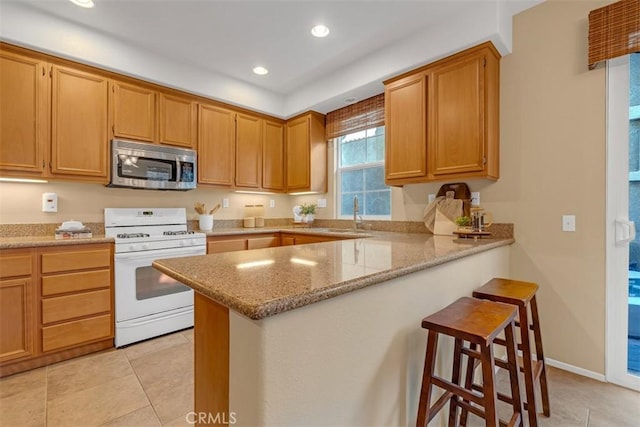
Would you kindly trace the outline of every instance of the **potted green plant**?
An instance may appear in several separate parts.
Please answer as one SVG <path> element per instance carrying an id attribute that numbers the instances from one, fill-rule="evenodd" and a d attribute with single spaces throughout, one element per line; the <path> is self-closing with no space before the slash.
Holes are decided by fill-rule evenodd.
<path id="1" fill-rule="evenodd" d="M 301 205 L 300 214 L 301 214 L 303 218 L 303 222 L 305 222 L 310 223 L 314 221 L 315 217 L 316 209 L 317 205 L 315 204 L 310 204 L 304 203 Z"/>

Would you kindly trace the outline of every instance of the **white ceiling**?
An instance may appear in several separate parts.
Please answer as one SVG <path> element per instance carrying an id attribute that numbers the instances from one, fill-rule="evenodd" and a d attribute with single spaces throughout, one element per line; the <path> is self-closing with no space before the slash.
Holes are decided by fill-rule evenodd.
<path id="1" fill-rule="evenodd" d="M 332 76 L 339 77 L 344 70 L 353 69 L 353 63 L 366 63 L 369 59 L 437 26 L 452 22 L 480 5 L 487 5 L 495 10 L 496 3 L 512 3 L 510 14 L 532 5 L 530 0 L 464 0 L 380 1 L 363 0 L 347 1 L 282 1 L 260 0 L 249 1 L 161 0 L 94 0 L 95 7 L 91 9 L 80 8 L 65 0 L 21 0 L 14 3 L 49 20 L 54 20 L 78 27 L 115 41 L 134 51 L 143 51 L 184 68 L 196 69 L 203 73 L 258 90 L 283 102 L 282 111 L 266 111 L 278 115 L 286 115 L 324 103 L 324 109 L 338 107 L 350 94 L 360 98 L 381 89 L 381 79 L 370 89 L 358 91 L 359 86 L 371 86 L 371 77 L 367 76 L 368 81 L 356 82 L 357 78 L 333 93 L 319 88 L 327 96 L 308 94 L 310 88 Z M 409 65 L 428 62 L 429 57 L 403 58 L 403 63 L 385 70 L 386 75 L 402 71 Z M 331 34 L 323 40 L 310 35 L 311 27 L 319 22 L 329 26 Z M 299 98 L 301 94 L 309 99 L 288 108 L 284 105 L 289 98 Z M 251 72 L 256 65 L 262 65 L 269 69 L 267 76 L 257 76 Z M 251 102 L 241 99 L 222 99 L 240 104 Z M 11 41 L 16 37 L 0 33 Z M 178 81 L 172 86 L 181 87 Z M 11 2 L 2 0 L 5 6 Z"/>

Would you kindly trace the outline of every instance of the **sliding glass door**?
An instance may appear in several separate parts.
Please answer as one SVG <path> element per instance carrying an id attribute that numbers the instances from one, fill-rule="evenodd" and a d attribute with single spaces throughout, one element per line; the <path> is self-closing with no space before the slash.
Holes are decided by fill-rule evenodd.
<path id="1" fill-rule="evenodd" d="M 607 284 L 607 360 L 606 372 L 607 380 L 640 391 L 640 235 L 635 232 L 635 226 L 640 223 L 640 53 L 608 61 L 607 72 Z"/>

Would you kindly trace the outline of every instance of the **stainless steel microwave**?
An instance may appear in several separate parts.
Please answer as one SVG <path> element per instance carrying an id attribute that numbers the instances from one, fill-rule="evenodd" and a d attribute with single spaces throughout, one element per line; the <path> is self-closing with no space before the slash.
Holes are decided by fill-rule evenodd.
<path id="1" fill-rule="evenodd" d="M 144 189 L 167 190 L 180 190 L 184 191 L 196 188 L 197 172 L 197 155 L 194 150 L 137 142 L 113 139 L 111 146 L 111 181 L 107 186 L 114 187 L 122 187 Z"/>

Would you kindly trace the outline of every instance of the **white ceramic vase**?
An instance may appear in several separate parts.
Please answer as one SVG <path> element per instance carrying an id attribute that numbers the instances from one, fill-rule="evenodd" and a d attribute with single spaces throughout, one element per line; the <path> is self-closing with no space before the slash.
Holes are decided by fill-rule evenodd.
<path id="1" fill-rule="evenodd" d="M 203 231 L 208 231 L 212 230 L 213 226 L 213 215 L 207 214 L 203 214 L 199 216 L 199 229 Z"/>

